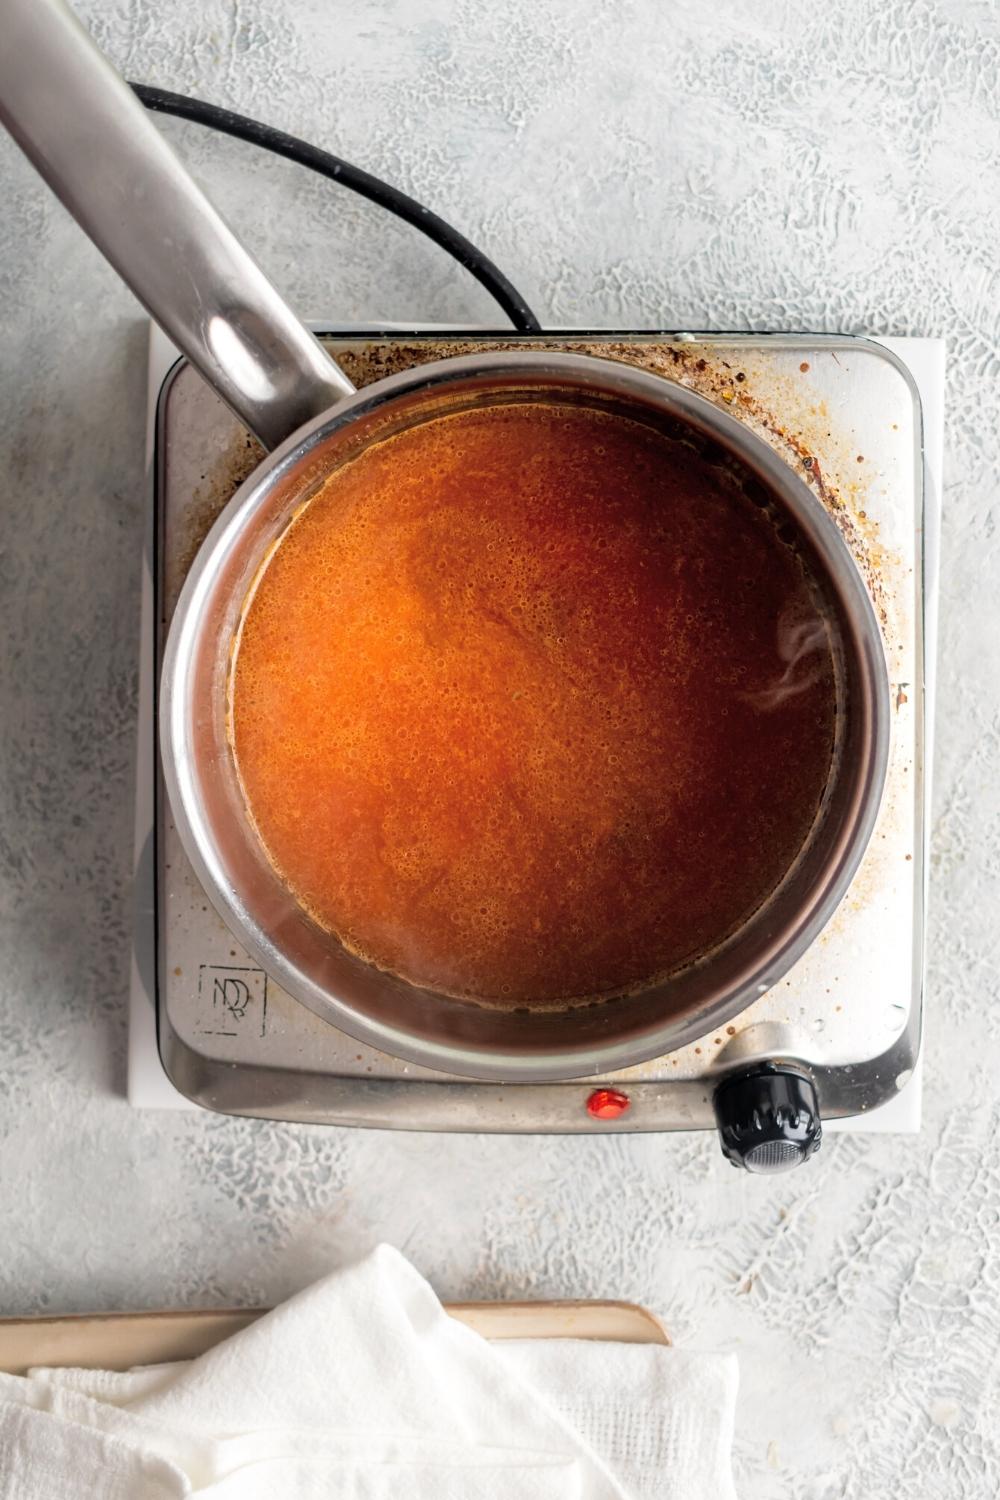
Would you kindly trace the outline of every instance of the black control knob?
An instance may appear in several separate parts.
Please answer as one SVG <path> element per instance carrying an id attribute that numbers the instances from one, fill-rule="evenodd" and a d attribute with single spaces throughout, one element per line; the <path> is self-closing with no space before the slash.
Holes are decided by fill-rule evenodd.
<path id="1" fill-rule="evenodd" d="M 822 1144 L 822 1128 L 815 1086 L 807 1074 L 794 1066 L 781 1063 L 757 1063 L 725 1077 L 715 1089 L 713 1103 L 724 1155 L 734 1165 L 755 1173 L 769 1174 L 785 1171 L 807 1160 Z"/>

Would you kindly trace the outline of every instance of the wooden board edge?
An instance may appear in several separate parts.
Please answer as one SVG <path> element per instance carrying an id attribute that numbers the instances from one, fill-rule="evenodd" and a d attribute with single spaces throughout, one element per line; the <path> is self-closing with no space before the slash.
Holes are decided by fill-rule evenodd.
<path id="1" fill-rule="evenodd" d="M 628 1343 L 650 1343 L 669 1345 L 670 1339 L 662 1323 L 653 1313 L 641 1305 L 625 1301 L 568 1301 L 456 1303 L 446 1305 L 448 1312 L 488 1339 L 498 1340 L 520 1338 L 569 1338 Z"/>
<path id="2" fill-rule="evenodd" d="M 32 1366 L 96 1368 L 118 1370 L 197 1357 L 262 1316 L 265 1309 L 147 1312 L 0 1320 L 0 1373 L 22 1374 Z M 543 1301 L 539 1302 L 471 1302 L 444 1305 L 449 1314 L 487 1339 L 575 1339 L 668 1345 L 671 1341 L 660 1321 L 644 1307 L 624 1301 Z"/>

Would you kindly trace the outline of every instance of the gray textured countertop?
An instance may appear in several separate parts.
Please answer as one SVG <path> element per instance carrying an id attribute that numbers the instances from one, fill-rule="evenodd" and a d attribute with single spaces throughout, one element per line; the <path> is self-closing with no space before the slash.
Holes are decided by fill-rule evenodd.
<path id="1" fill-rule="evenodd" d="M 1000 830 L 1000 536 L 992 455 L 1000 412 L 999 18 L 989 3 L 795 5 L 547 0 L 234 1 L 88 0 L 86 19 L 127 75 L 215 99 L 325 144 L 414 192 L 486 245 L 547 320 L 565 324 L 799 328 L 945 336 L 950 348 L 925 1124 L 920 1138 L 841 1137 L 806 1171 L 769 1183 L 731 1172 L 712 1138 L 517 1139 L 398 1136 L 130 1111 L 123 1099 L 146 335 L 137 306 L 7 141 L 0 141 L 0 629 L 0 923 L 0 1309 L 6 1313 L 271 1301 L 383 1237 L 403 1248 L 448 1297 L 620 1295 L 661 1308 L 679 1342 L 736 1348 L 744 1371 L 736 1459 L 744 1497 L 991 1497 L 1000 1483 L 996 1409 L 1000 1376 L 1000 1152 L 998 1141 Z M 486 295 L 433 248 L 371 206 L 237 144 L 169 121 L 163 126 L 269 270 L 306 315 L 474 320 L 492 317 Z"/>

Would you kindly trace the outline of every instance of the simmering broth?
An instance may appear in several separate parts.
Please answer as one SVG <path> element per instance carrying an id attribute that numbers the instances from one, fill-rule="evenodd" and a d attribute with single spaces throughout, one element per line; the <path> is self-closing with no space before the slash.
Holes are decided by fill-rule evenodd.
<path id="1" fill-rule="evenodd" d="M 245 607 L 230 683 L 232 744 L 248 807 L 268 856 L 304 909 L 356 953 L 418 985 L 491 1004 L 549 1006 L 641 989 L 726 939 L 772 894 L 808 838 L 830 774 L 838 710 L 833 630 L 790 526 L 774 517 L 719 455 L 620 416 L 581 407 L 525 401 L 444 415 L 382 441 L 336 471 L 296 518 L 267 562 Z"/>

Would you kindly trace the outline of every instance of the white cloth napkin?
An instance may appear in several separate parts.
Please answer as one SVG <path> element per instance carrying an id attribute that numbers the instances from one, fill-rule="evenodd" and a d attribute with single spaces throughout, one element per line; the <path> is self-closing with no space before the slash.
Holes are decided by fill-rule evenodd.
<path id="1" fill-rule="evenodd" d="M 737 1371 L 733 1356 L 694 1354 L 663 1347 L 557 1341 L 490 1344 L 446 1314 L 429 1286 L 398 1252 L 382 1246 L 361 1263 L 330 1276 L 195 1361 L 128 1372 L 38 1369 L 25 1378 L 0 1375 L 0 1500 L 173 1500 L 184 1495 L 229 1500 L 510 1500 L 729 1500 L 734 1494 L 729 1466 Z"/>

